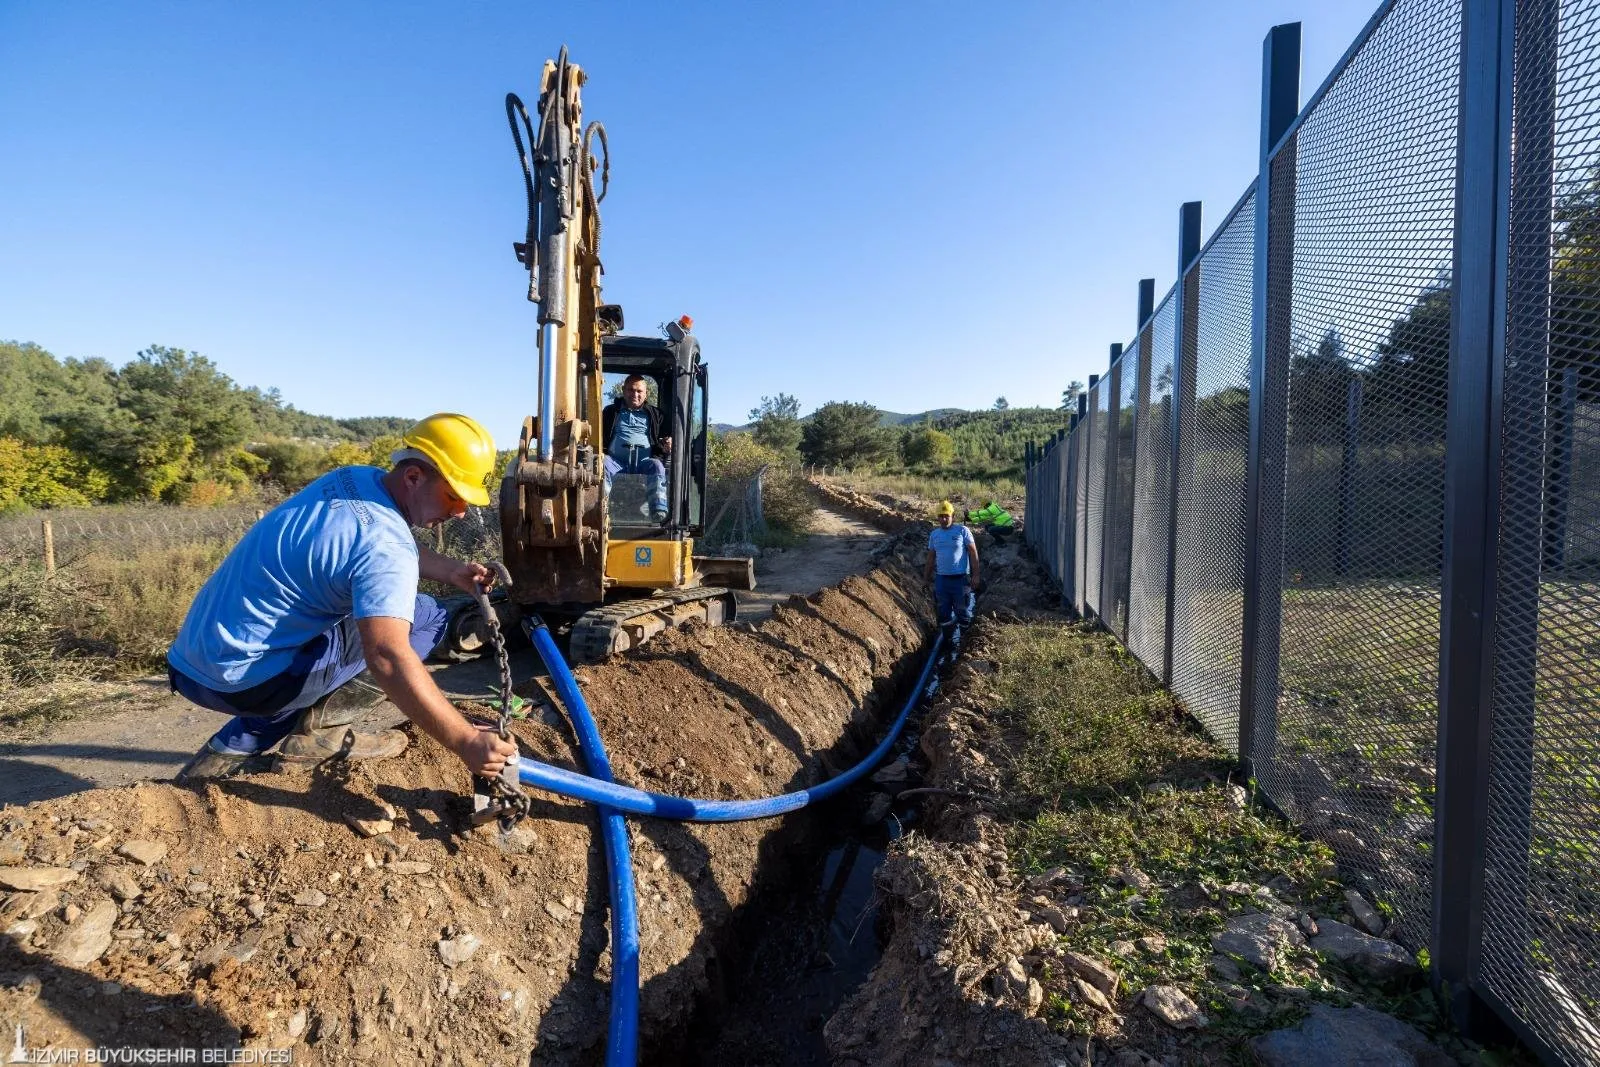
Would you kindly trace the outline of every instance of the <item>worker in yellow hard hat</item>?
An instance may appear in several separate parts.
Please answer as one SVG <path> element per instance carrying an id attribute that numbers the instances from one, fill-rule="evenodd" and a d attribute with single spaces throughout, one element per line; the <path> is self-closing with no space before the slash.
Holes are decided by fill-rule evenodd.
<path id="1" fill-rule="evenodd" d="M 950 628 L 947 635 L 953 648 L 958 638 L 956 628 L 968 626 L 972 621 L 975 604 L 975 594 L 979 584 L 979 557 L 975 538 L 966 526 L 954 521 L 955 507 L 947 500 L 940 503 L 936 510 L 937 525 L 930 533 L 925 564 L 925 577 L 933 584 L 939 626 Z"/>
<path id="2" fill-rule="evenodd" d="M 367 734 L 351 728 L 359 714 L 385 699 L 479 774 L 497 776 L 516 749 L 493 731 L 473 725 L 444 697 L 421 662 L 443 637 L 447 613 L 430 597 L 417 593 L 419 577 L 449 584 L 470 593 L 494 585 L 494 573 L 480 563 L 452 559 L 417 543 L 412 527 L 430 528 L 490 501 L 486 485 L 495 465 L 494 441 L 479 423 L 463 415 L 441 412 L 408 429 L 388 468 L 349 466 L 330 471 L 270 511 L 248 531 L 198 593 L 167 656 L 171 688 L 195 704 L 233 716 L 179 774 L 180 780 L 221 777 L 238 772 L 278 744 L 278 766 L 392 757 L 405 749 L 407 737 L 396 729 Z"/>

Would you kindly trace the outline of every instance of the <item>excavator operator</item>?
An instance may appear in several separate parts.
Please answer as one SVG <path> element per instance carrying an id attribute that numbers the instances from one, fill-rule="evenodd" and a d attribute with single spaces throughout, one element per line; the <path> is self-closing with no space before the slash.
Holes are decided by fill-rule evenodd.
<path id="1" fill-rule="evenodd" d="M 337 467 L 270 511 L 250 529 L 199 591 L 168 654 L 170 688 L 194 704 L 233 716 L 179 773 L 179 780 L 226 777 L 279 742 L 278 763 L 312 765 L 329 760 L 383 759 L 403 752 L 408 740 L 399 730 L 360 734 L 351 727 L 360 712 L 384 697 L 479 775 L 497 776 L 516 749 L 492 729 L 472 725 L 443 695 L 422 663 L 443 635 L 447 615 L 432 598 L 416 592 L 420 576 L 472 592 L 493 585 L 494 573 L 479 563 L 456 560 L 418 545 L 411 528 L 432 526 L 490 502 L 484 483 L 496 467 L 493 440 L 480 424 L 460 414 L 444 413 L 425 418 L 406 433 L 388 471 L 368 466 Z"/>
<path id="2" fill-rule="evenodd" d="M 641 510 L 647 513 L 652 522 L 658 524 L 665 520 L 668 510 L 666 474 L 664 461 L 671 453 L 671 436 L 662 432 L 662 422 L 658 409 L 647 402 L 648 386 L 644 376 L 635 374 L 625 378 L 620 397 L 605 408 L 602 415 L 602 439 L 605 445 L 605 482 L 608 495 L 613 477 L 620 473 L 645 475 L 648 499 Z"/>

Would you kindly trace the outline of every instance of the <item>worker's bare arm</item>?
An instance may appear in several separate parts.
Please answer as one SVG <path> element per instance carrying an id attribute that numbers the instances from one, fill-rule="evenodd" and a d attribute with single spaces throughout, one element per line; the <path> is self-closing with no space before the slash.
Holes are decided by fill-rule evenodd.
<path id="1" fill-rule="evenodd" d="M 493 571 L 479 563 L 459 560 L 444 555 L 419 544 L 419 574 L 424 578 L 456 587 L 468 593 L 475 593 L 474 583 L 481 583 L 485 589 L 491 588 L 496 580 Z"/>
<path id="2" fill-rule="evenodd" d="M 447 749 L 462 759 L 474 773 L 497 776 L 516 749 L 511 743 L 501 740 L 493 730 L 472 725 L 443 695 L 409 643 L 410 621 L 385 616 L 357 620 L 368 670 L 384 693 L 407 717 Z"/>

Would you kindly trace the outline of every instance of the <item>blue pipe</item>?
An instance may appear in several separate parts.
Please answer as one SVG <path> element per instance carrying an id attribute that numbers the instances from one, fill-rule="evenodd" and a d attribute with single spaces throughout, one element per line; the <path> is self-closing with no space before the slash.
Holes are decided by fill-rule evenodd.
<path id="1" fill-rule="evenodd" d="M 606 1061 L 607 1067 L 633 1067 L 637 1060 L 639 997 L 639 933 L 635 884 L 625 818 L 615 807 L 601 804 L 598 810 L 610 881 L 612 953 L 611 1007 L 609 1016 Z M 569 713 L 583 759 L 595 781 L 613 782 L 612 770 L 596 722 L 546 626 L 542 622 L 525 627 Z"/>
<path id="2" fill-rule="evenodd" d="M 772 817 L 794 811 L 838 793 L 871 771 L 891 748 L 908 719 L 935 666 L 944 636 L 940 630 L 933 640 L 917 684 L 884 739 L 856 766 L 828 781 L 801 791 L 752 800 L 728 801 L 686 798 L 643 791 L 595 776 L 587 776 L 527 758 L 519 760 L 519 778 L 522 784 L 637 815 L 696 822 L 730 822 Z M 579 701 L 583 699 L 558 653 L 553 664 L 546 658 L 560 695 L 572 706 L 567 690 Z"/>

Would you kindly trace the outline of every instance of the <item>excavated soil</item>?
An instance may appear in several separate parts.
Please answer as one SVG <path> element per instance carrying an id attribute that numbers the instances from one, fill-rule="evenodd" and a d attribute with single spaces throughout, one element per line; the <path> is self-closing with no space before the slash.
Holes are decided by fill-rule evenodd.
<path id="1" fill-rule="evenodd" d="M 609 964 L 605 872 L 592 808 L 547 796 L 512 834 L 465 825 L 469 778 L 460 763 L 420 734 L 405 757 L 339 774 L 264 773 L 194 788 L 149 782 L 0 810 L 0 878 L 16 883 L 51 867 L 64 884 L 6 897 L 0 915 L 0 1024 L 21 1023 L 29 1047 L 133 1046 L 291 1049 L 296 1063 L 391 1062 L 512 1063 L 594 1063 L 605 1032 Z M 906 685 L 931 622 L 917 531 L 885 542 L 877 570 L 806 598 L 794 597 L 757 625 L 669 632 L 638 653 L 576 672 L 607 740 L 618 780 L 652 790 L 720 798 L 752 798 L 796 789 L 832 777 L 864 749 Z M 629 820 L 641 912 L 642 1036 L 648 1059 L 676 1059 L 686 1023 L 706 998 L 733 914 L 749 903 L 754 883 L 778 879 L 807 815 L 781 821 L 695 826 L 644 819 Z M 564 724 L 548 714 L 516 726 L 525 754 L 574 768 L 574 747 Z"/>

